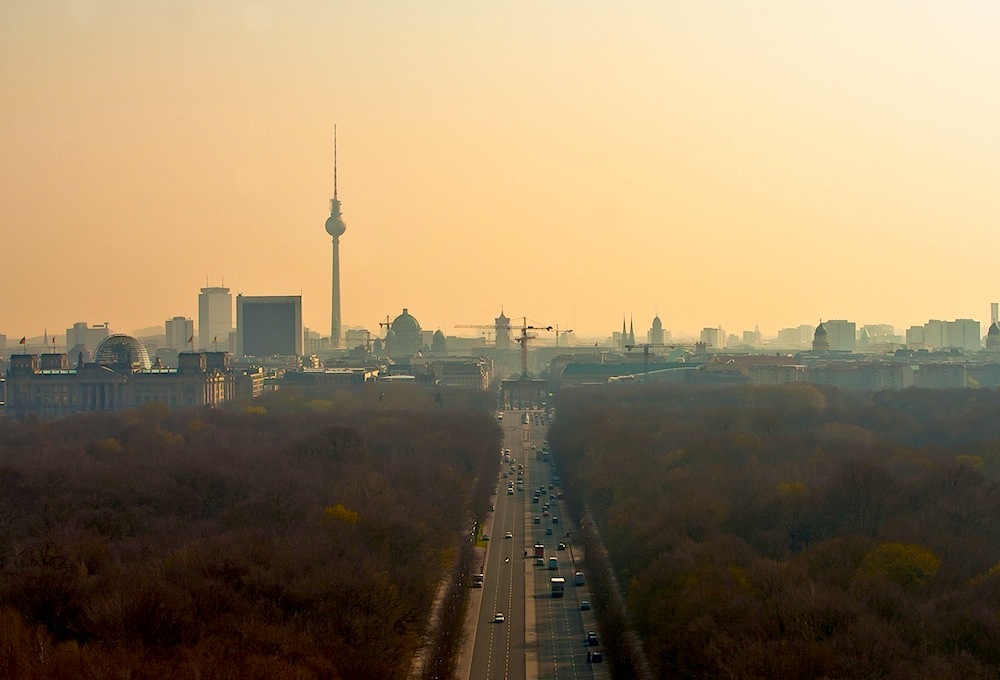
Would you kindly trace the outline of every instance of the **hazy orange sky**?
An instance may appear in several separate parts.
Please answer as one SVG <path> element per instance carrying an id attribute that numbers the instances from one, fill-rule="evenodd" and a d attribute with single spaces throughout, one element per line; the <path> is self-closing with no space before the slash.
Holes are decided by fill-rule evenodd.
<path id="1" fill-rule="evenodd" d="M 330 326 L 330 241 L 323 228 L 332 191 L 332 125 L 338 126 L 339 193 L 348 230 L 341 240 L 343 325 L 369 327 L 407 307 L 426 330 L 490 322 L 499 311 L 591 335 L 608 335 L 630 314 L 643 335 L 656 311 L 675 335 L 717 325 L 736 333 L 759 324 L 763 333 L 831 317 L 906 327 L 933 319 L 976 318 L 987 328 L 990 302 L 1000 298 L 990 253 L 1000 252 L 1000 4 L 985 2 L 745 2 L 377 1 L 55 0 L 0 3 L 0 196 L 6 293 L 0 313 L 0 332 L 11 338 L 63 330 L 75 321 L 104 322 L 125 333 L 179 315 L 197 318 L 197 290 L 208 282 L 251 295 L 302 294 L 305 325 L 326 334 Z"/>

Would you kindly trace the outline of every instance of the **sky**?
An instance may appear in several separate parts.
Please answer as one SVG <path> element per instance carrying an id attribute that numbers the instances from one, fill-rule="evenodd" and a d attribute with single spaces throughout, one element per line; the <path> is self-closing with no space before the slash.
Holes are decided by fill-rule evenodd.
<path id="1" fill-rule="evenodd" d="M 718 325 L 735 334 L 758 325 L 764 334 L 833 317 L 905 328 L 934 319 L 974 318 L 989 326 L 989 303 L 1000 299 L 990 256 L 1000 250 L 1000 5 L 991 2 L 863 1 L 541 1 L 135 0 L 0 2 L 0 212 L 4 279 L 0 332 L 14 338 L 87 321 L 129 333 L 179 315 L 197 319 L 197 293 L 207 283 L 249 295 L 302 294 L 304 325 L 325 333 L 330 327 L 331 241 L 323 228 L 333 188 L 333 127 L 337 124 L 338 187 L 347 229 L 340 243 L 343 326 L 370 328 L 408 308 L 425 329 L 476 334 L 457 324 L 489 324 L 498 313 L 591 336 L 610 335 L 629 316 L 643 334 L 656 313 L 675 336 Z"/>

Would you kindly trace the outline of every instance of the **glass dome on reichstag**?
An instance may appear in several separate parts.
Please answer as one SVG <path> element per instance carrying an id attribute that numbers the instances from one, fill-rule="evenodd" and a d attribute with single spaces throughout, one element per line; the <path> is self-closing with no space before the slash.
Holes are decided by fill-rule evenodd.
<path id="1" fill-rule="evenodd" d="M 137 340 L 131 336 L 120 334 L 113 334 L 101 341 L 94 353 L 94 362 L 99 364 L 116 365 L 127 364 L 135 370 L 149 370 L 151 366 L 151 360 L 145 347 Z"/>

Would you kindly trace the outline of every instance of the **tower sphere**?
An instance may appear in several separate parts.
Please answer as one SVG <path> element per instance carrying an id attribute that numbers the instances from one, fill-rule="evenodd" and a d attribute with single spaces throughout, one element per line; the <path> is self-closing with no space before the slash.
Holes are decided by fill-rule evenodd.
<path id="1" fill-rule="evenodd" d="M 326 220 L 325 227 L 327 233 L 334 237 L 338 237 L 344 234 L 346 230 L 346 226 L 341 213 L 339 200 L 333 199 L 331 202 L 331 212 L 330 217 Z"/>

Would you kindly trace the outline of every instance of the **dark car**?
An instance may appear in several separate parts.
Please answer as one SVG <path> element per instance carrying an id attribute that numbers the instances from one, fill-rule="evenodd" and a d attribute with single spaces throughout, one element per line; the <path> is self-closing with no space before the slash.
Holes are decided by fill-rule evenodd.
<path id="1" fill-rule="evenodd" d="M 600 643 L 596 632 L 590 630 L 587 634 L 587 644 L 590 646 L 596 646 Z"/>

